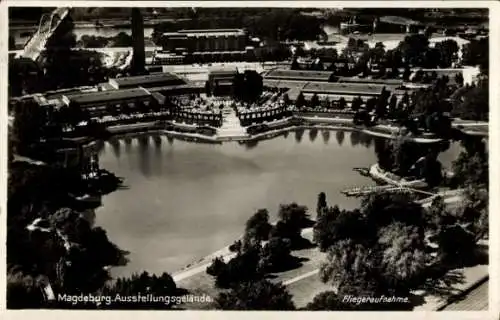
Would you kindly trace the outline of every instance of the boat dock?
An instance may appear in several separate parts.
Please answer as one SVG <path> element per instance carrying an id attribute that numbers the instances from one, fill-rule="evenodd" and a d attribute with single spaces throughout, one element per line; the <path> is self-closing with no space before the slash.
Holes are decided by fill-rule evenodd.
<path id="1" fill-rule="evenodd" d="M 351 188 L 341 191 L 342 194 L 349 197 L 359 197 L 381 192 L 392 193 L 419 193 L 431 196 L 433 196 L 436 194 L 428 192 L 402 186 L 386 185 L 380 186 L 373 186 L 355 187 Z"/>
<path id="2" fill-rule="evenodd" d="M 357 167 L 352 169 L 354 170 L 352 171 L 355 171 L 359 173 L 361 175 L 366 177 L 370 177 L 370 172 L 369 168 L 361 167 Z"/>

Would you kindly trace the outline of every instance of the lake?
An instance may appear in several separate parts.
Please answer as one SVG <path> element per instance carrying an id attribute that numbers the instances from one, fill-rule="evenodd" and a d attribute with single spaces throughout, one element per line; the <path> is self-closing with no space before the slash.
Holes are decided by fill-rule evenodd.
<path id="1" fill-rule="evenodd" d="M 104 197 L 102 206 L 96 212 L 96 223 L 107 231 L 108 237 L 121 248 L 130 252 L 128 266 L 113 268 L 113 276 L 125 276 L 145 270 L 155 273 L 168 272 L 172 273 L 231 243 L 243 233 L 246 220 L 259 208 L 267 208 L 270 212 L 271 219 L 275 221 L 278 204 L 294 202 L 308 206 L 313 217 L 318 193 L 325 192 L 330 205 L 337 204 L 342 208 L 355 208 L 360 200 L 343 196 L 340 191 L 348 187 L 372 184 L 371 180 L 353 171 L 353 167 L 367 167 L 376 161 L 374 150 L 374 138 L 357 132 L 327 131 L 305 131 L 303 135 L 291 132 L 286 136 L 259 142 L 257 146 L 250 147 L 234 142 L 219 145 L 195 143 L 169 139 L 160 135 L 147 135 L 117 140 L 113 143 L 107 141 L 100 152 L 100 166 L 124 178 L 125 188 Z M 447 167 L 458 154 L 460 147 L 455 144 L 439 156 L 443 164 Z"/>

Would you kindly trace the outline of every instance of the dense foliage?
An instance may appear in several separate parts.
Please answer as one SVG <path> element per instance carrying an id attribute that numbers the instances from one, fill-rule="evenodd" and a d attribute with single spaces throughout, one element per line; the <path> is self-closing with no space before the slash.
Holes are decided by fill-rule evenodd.
<path id="1" fill-rule="evenodd" d="M 153 33 L 153 38 L 157 44 L 162 33 L 167 32 L 174 32 L 183 29 L 216 29 L 239 28 L 246 29 L 251 36 L 262 38 L 264 40 L 315 40 L 324 35 L 322 28 L 322 20 L 316 17 L 303 15 L 300 13 L 300 9 L 274 8 L 197 8 L 195 12 L 191 11 L 186 11 L 188 19 L 178 20 L 174 22 L 163 22 L 156 26 Z"/>
<path id="2" fill-rule="evenodd" d="M 286 311 L 295 309 L 291 296 L 286 290 L 284 286 L 280 284 L 274 284 L 267 280 L 259 280 L 259 281 L 240 284 L 226 292 L 219 293 L 215 300 L 217 309 L 228 310 L 263 310 Z"/>

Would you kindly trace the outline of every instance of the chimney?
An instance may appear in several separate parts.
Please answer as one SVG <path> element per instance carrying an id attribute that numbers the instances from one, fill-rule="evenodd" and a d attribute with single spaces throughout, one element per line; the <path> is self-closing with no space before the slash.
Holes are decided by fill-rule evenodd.
<path id="1" fill-rule="evenodd" d="M 132 25 L 131 23 L 132 31 L 133 53 L 131 64 L 131 71 L 132 75 L 140 75 L 145 73 L 145 54 L 144 31 L 144 23 L 142 15 L 140 8 L 132 8 Z"/>

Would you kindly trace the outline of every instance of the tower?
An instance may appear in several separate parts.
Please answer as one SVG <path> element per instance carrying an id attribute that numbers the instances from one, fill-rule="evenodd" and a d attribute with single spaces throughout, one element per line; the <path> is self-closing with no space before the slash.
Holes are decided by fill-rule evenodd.
<path id="1" fill-rule="evenodd" d="M 139 75 L 145 73 L 145 55 L 144 32 L 144 24 L 142 14 L 139 8 L 132 8 L 132 21 L 131 25 L 132 29 L 133 55 L 131 63 L 131 71 L 133 75 Z"/>

